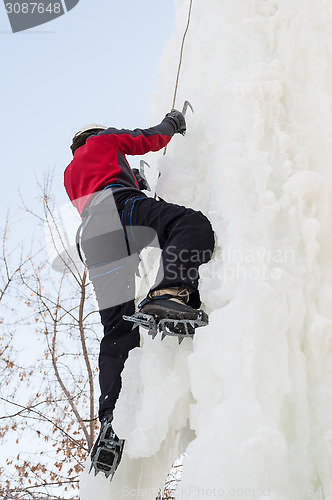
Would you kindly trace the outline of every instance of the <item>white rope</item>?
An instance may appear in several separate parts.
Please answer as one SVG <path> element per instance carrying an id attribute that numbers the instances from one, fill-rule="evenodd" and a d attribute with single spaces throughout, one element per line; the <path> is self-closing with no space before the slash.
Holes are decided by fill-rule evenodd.
<path id="1" fill-rule="evenodd" d="M 174 92 L 173 96 L 172 109 L 174 109 L 177 95 L 178 85 L 179 85 L 180 73 L 182 65 L 184 47 L 185 41 L 190 24 L 192 7 L 193 0 L 190 0 L 189 10 L 188 13 L 187 24 L 182 38 L 182 42 L 181 44 L 179 61 L 176 79 Z M 167 149 L 167 145 L 166 145 L 163 152 L 163 155 L 166 155 Z M 161 175 L 159 171 L 158 179 L 159 179 Z M 157 196 L 155 192 L 154 198 L 156 199 Z"/>

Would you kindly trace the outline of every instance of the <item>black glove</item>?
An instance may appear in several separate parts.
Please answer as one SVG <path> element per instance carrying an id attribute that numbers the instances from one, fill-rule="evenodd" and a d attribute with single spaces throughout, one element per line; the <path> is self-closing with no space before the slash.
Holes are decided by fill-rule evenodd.
<path id="1" fill-rule="evenodd" d="M 186 131 L 186 123 L 185 118 L 181 112 L 175 109 L 173 109 L 165 116 L 172 119 L 176 125 L 176 129 L 175 133 L 179 133 L 183 135 L 185 135 Z"/>
<path id="2" fill-rule="evenodd" d="M 135 168 L 133 168 L 132 171 L 138 183 L 138 186 L 140 190 L 150 190 L 150 187 L 147 182 L 146 179 L 141 176 L 139 169 Z"/>

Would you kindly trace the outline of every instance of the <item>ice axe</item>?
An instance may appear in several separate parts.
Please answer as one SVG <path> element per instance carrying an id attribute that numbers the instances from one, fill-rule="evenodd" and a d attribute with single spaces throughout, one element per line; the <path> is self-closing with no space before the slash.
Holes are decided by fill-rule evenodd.
<path id="1" fill-rule="evenodd" d="M 187 111 L 188 107 L 191 109 L 192 113 L 194 113 L 194 111 L 193 107 L 189 101 L 185 99 L 182 110 L 182 114 L 184 117 Z M 166 145 L 163 152 L 163 155 L 166 155 L 167 149 L 167 145 Z M 159 171 L 158 179 L 160 178 L 161 174 Z M 155 193 L 154 197 L 155 199 L 157 198 L 157 194 Z"/>
<path id="2" fill-rule="evenodd" d="M 146 178 L 144 170 L 144 167 L 145 165 L 150 168 L 150 166 L 146 161 L 142 160 L 140 160 L 140 168 L 139 173 L 140 171 L 140 176 L 142 177 L 146 184 L 146 190 L 151 191 L 151 189 L 147 179 Z"/>
<path id="3" fill-rule="evenodd" d="M 191 104 L 188 100 L 185 100 L 183 106 L 183 107 L 181 112 L 184 117 L 187 111 L 188 107 L 191 109 L 192 113 L 194 113 L 194 110 Z M 167 151 L 167 144 L 164 149 L 163 155 L 165 155 Z M 159 176 L 160 178 L 160 173 Z"/>
<path id="4" fill-rule="evenodd" d="M 194 114 L 194 110 L 191 104 L 188 100 L 185 100 L 183 106 L 182 110 L 182 114 L 185 116 L 188 106 L 190 108 L 193 114 Z"/>
<path id="5" fill-rule="evenodd" d="M 142 160 L 140 162 L 140 169 L 134 168 L 132 170 L 135 176 L 139 186 L 139 189 L 151 191 L 151 189 L 147 179 L 145 175 L 144 169 L 144 165 L 148 166 L 150 169 L 150 166 L 146 161 Z"/>

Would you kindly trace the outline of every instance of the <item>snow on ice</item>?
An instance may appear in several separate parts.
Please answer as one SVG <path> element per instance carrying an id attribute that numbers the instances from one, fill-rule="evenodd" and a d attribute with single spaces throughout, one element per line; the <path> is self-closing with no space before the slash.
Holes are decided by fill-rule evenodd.
<path id="1" fill-rule="evenodd" d="M 205 308 L 210 313 L 210 325 L 197 331 L 194 341 L 186 340 L 179 346 L 176 339 L 152 340 L 143 332 L 144 348 L 132 350 L 123 375 L 123 389 L 116 410 L 114 427 L 119 436 L 126 439 L 124 458 L 111 484 L 102 477 L 83 474 L 81 482 L 81 500 L 130 498 L 154 500 L 174 459 L 185 451 L 182 478 L 176 493 L 176 500 L 208 498 L 238 498 L 286 500 L 332 500 L 332 308 L 331 232 L 332 42 L 332 3 L 327 0 L 194 0 L 191 21 L 186 41 L 176 105 L 179 110 L 186 98 L 193 104 L 195 115 L 187 114 L 187 135 L 173 139 L 164 157 L 150 156 L 151 166 L 162 173 L 157 185 L 157 193 L 168 201 L 199 209 L 209 217 L 216 233 L 217 246 L 214 259 L 201 268 L 201 293 Z M 152 99 L 151 124 L 169 110 L 173 94 L 180 45 L 187 19 L 189 0 L 176 0 L 177 12 L 176 32 L 167 45 L 160 64 L 159 87 Z"/>

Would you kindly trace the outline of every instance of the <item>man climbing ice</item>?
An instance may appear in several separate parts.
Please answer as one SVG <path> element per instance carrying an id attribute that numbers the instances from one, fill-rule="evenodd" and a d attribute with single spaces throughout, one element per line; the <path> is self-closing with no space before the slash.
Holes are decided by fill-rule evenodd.
<path id="1" fill-rule="evenodd" d="M 93 124 L 82 128 L 73 137 L 71 149 L 74 156 L 64 173 L 65 188 L 70 199 L 79 212 L 83 220 L 80 230 L 80 244 L 97 299 L 104 335 L 100 345 L 99 364 L 99 378 L 101 393 L 99 404 L 100 433 L 91 453 L 92 465 L 97 473 L 102 470 L 107 477 L 113 475 L 120 461 L 124 442 L 117 437 L 112 428 L 113 411 L 121 388 L 121 373 L 130 350 L 139 346 L 139 324 L 157 329 L 163 325 L 163 333 L 177 335 L 181 338 L 189 333 L 193 333 L 196 326 L 204 326 L 208 321 L 207 314 L 199 308 L 201 303 L 198 288 L 198 266 L 210 260 L 214 246 L 214 235 L 210 222 L 202 213 L 182 206 L 147 197 L 141 190 L 146 188 L 146 181 L 132 170 L 125 155 L 141 155 L 164 148 L 176 133 L 185 134 L 186 124 L 183 113 L 172 109 L 158 125 L 147 129 L 121 130 Z M 162 251 L 160 268 L 156 279 L 147 296 L 135 311 L 135 273 L 138 267 L 138 254 L 145 247 L 151 245 L 152 240 L 157 243 Z"/>

